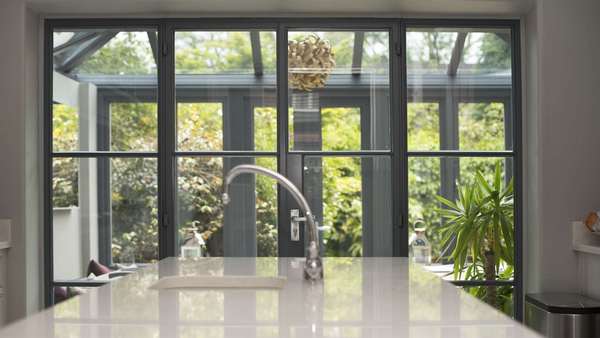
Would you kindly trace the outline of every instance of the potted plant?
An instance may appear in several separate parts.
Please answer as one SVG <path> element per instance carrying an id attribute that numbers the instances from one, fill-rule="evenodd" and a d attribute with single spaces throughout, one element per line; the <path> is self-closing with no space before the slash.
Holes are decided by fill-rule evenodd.
<path id="1" fill-rule="evenodd" d="M 496 163 L 492 182 L 488 182 L 478 170 L 475 175 L 475 182 L 460 188 L 457 200 L 453 202 L 441 196 L 436 196 L 442 207 L 439 211 L 445 221 L 441 229 L 443 246 L 451 249 L 450 258 L 453 262 L 453 271 L 455 278 L 471 280 L 495 280 L 501 278 L 511 278 L 514 264 L 514 220 L 513 183 L 512 178 L 508 184 L 504 185 L 500 163 Z M 490 305 L 507 309 L 506 290 L 502 290 L 499 294 L 496 286 L 486 286 L 471 289 L 470 292 L 482 298 Z"/>

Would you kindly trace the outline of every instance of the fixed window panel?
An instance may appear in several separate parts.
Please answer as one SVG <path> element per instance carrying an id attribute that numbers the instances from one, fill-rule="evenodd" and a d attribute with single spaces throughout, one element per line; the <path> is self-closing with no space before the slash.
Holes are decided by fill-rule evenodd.
<path id="1" fill-rule="evenodd" d="M 267 107 L 275 107 L 276 97 L 276 46 L 275 31 L 175 31 L 175 76 L 177 109 L 176 122 L 177 151 L 276 151 L 276 143 L 268 140 L 276 140 L 277 130 L 276 110 Z"/>
<path id="2" fill-rule="evenodd" d="M 408 28 L 406 35 L 408 142 L 408 151 L 456 150 L 467 151 L 495 151 L 512 150 L 513 125 L 512 112 L 512 65 L 511 34 L 510 29 L 423 28 Z"/>
<path id="3" fill-rule="evenodd" d="M 52 75 L 52 148 L 54 152 L 77 151 L 158 151 L 157 102 L 157 56 L 153 53 L 152 45 L 157 43 L 157 32 L 153 30 L 123 30 L 108 28 L 64 31 L 53 31 L 54 46 L 52 53 L 53 66 Z"/>
<path id="4" fill-rule="evenodd" d="M 415 238 L 415 228 L 424 228 L 426 237 L 431 246 L 431 265 L 425 266 L 446 279 L 492 280 L 513 278 L 514 252 L 514 185 L 511 180 L 513 173 L 512 158 L 451 157 L 411 157 L 408 163 L 409 175 L 408 179 L 409 205 L 409 237 Z M 457 247 L 455 236 L 450 236 L 448 241 L 444 241 L 445 229 L 459 223 L 461 231 L 473 230 L 469 235 L 480 234 L 479 238 L 469 237 L 470 241 L 477 241 L 480 252 L 475 269 L 469 273 L 465 270 L 455 276 L 453 252 Z M 485 252 L 494 252 L 490 259 L 500 258 L 496 271 L 489 275 L 489 267 Z M 477 216 L 477 223 L 466 223 L 468 217 L 476 217 L 465 210 L 483 210 Z M 493 205 L 495 199 L 490 199 L 495 192 L 504 197 L 498 199 L 498 205 Z M 456 220 L 443 212 L 451 209 Z M 450 206 L 441 202 L 440 197 L 450 202 Z M 497 219 L 485 215 L 498 215 Z M 495 175 L 497 166 L 499 176 Z M 455 227 L 451 232 L 458 232 Z M 500 247 L 493 247 L 496 242 Z M 477 178 L 480 173 L 481 179 Z"/>
<path id="5" fill-rule="evenodd" d="M 389 33 L 385 31 L 313 31 L 300 30 L 288 32 L 288 100 L 290 107 L 288 114 L 289 128 L 289 149 L 295 151 L 341 151 L 390 150 L 390 101 L 389 90 L 390 84 L 389 67 Z"/>
<path id="6" fill-rule="evenodd" d="M 223 178 L 230 169 L 239 164 L 255 164 L 276 171 L 277 162 L 275 157 L 180 157 L 177 161 L 177 221 L 180 247 L 193 232 L 199 234 L 205 243 L 204 254 L 211 256 L 251 257 L 256 256 L 277 256 L 277 184 L 273 179 L 260 175 L 243 174 L 236 178 L 230 186 L 231 201 L 227 206 L 223 205 L 221 198 L 223 190 Z"/>
<path id="7" fill-rule="evenodd" d="M 157 160 L 153 158 L 104 158 L 54 158 L 52 162 L 53 171 L 52 182 L 52 205 L 53 239 L 58 245 L 54 245 L 54 278 L 58 280 L 71 280 L 87 276 L 88 262 L 93 259 L 109 266 L 117 264 L 129 265 L 154 262 L 158 260 L 158 205 Z"/>

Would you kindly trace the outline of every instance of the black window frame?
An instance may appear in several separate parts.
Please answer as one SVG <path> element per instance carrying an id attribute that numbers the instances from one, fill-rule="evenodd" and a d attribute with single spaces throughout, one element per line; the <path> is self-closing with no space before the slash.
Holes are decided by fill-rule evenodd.
<path id="1" fill-rule="evenodd" d="M 457 286 L 512 285 L 516 320 L 522 320 L 523 293 L 522 258 L 523 241 L 522 216 L 523 191 L 522 176 L 522 125 L 520 21 L 499 19 L 437 19 L 391 18 L 229 18 L 167 19 L 45 19 L 44 37 L 43 139 L 44 149 L 44 281 L 46 306 L 53 304 L 53 286 L 69 284 L 54 282 L 53 276 L 52 179 L 52 159 L 61 157 L 86 158 L 137 157 L 158 159 L 159 258 L 177 255 L 175 212 L 175 180 L 177 155 L 206 156 L 276 156 L 279 170 L 298 182 L 302 178 L 290 171 L 289 164 L 311 155 L 334 156 L 388 156 L 391 160 L 393 213 L 393 256 L 404 257 L 408 256 L 408 160 L 412 157 L 501 157 L 512 158 L 515 178 L 515 264 L 514 279 L 509 281 L 453 281 Z M 278 57 L 276 78 L 277 150 L 264 152 L 234 151 L 179 152 L 176 147 L 174 109 L 175 105 L 174 32 L 178 30 L 230 30 L 276 30 L 277 56 L 287 55 L 287 32 L 295 29 L 388 30 L 390 39 L 390 135 L 391 149 L 383 151 L 313 152 L 288 150 L 288 87 L 286 58 Z M 156 151 L 128 152 L 95 151 L 52 152 L 52 111 L 53 33 L 55 29 L 72 29 L 91 28 L 145 29 L 158 31 L 157 74 L 158 136 Z M 511 30 L 512 72 L 510 118 L 513 124 L 512 135 L 512 150 L 502 151 L 407 151 L 407 110 L 408 98 L 406 54 L 406 29 L 415 27 L 474 28 L 502 28 Z M 303 256 L 302 244 L 279 251 L 279 256 Z M 279 208 L 278 215 L 279 224 L 289 224 L 287 208 Z M 278 189 L 278 206 L 289 206 L 283 191 Z M 289 236 L 289 227 L 279 226 L 279 237 Z"/>

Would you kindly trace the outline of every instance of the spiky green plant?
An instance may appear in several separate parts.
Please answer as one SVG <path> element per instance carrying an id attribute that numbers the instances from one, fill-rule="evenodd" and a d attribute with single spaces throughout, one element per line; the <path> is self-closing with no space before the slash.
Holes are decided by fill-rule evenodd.
<path id="1" fill-rule="evenodd" d="M 441 229 L 443 247 L 453 248 L 449 256 L 454 262 L 453 271 L 455 278 L 471 280 L 494 280 L 498 278 L 501 268 L 512 268 L 514 264 L 514 221 L 513 183 L 512 179 L 504 187 L 500 162 L 497 162 L 491 184 L 486 180 L 480 171 L 475 174 L 475 182 L 459 189 L 458 200 L 453 202 L 441 196 L 436 197 L 443 207 L 438 209 L 445 221 Z M 488 286 L 485 295 L 485 302 L 497 307 L 497 295 L 495 286 Z"/>

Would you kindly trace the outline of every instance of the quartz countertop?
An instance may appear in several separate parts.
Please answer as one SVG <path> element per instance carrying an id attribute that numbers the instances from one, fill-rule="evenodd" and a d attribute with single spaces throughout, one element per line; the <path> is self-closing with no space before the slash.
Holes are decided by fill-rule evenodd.
<path id="1" fill-rule="evenodd" d="M 513 337 L 534 338 L 538 335 L 494 309 L 404 258 L 324 258 L 325 280 L 315 284 L 302 280 L 302 260 L 295 258 L 206 258 L 195 261 L 168 258 L 137 272 L 98 288 L 91 288 L 84 294 L 20 321 L 0 331 L 0 337 L 159 337 L 163 338 L 212 337 L 410 337 Z M 200 274 L 229 275 L 286 276 L 287 282 L 283 289 L 205 289 L 156 290 L 148 288 L 160 278 L 168 276 L 186 276 Z"/>

